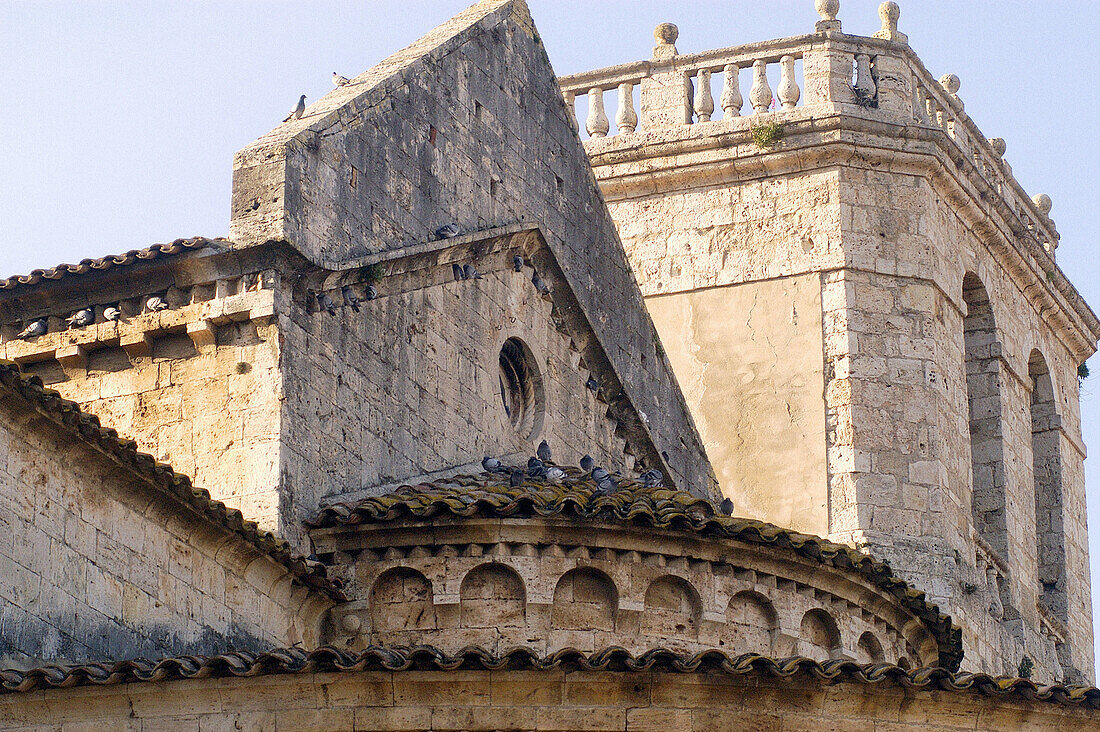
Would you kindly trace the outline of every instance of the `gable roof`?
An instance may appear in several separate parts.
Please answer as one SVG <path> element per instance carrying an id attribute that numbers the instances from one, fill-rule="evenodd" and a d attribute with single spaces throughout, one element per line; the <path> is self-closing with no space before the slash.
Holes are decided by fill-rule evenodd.
<path id="1" fill-rule="evenodd" d="M 647 432 L 656 449 L 646 456 L 647 467 L 660 468 L 678 484 L 707 495 L 718 488 L 697 428 L 667 360 L 581 141 L 524 0 L 483 0 L 307 107 L 301 118 L 282 123 L 235 155 L 231 238 L 240 249 L 275 240 L 287 242 L 317 266 L 336 271 L 343 263 L 414 246 L 448 223 L 470 232 L 524 223 L 541 231 L 550 255 L 534 263 L 540 273 L 556 267 L 590 325 L 593 337 L 578 345 L 587 364 L 606 359 L 618 382 L 608 401 L 628 401 L 642 423 L 630 429 Z"/>
<path id="2" fill-rule="evenodd" d="M 451 657 L 435 647 L 393 648 L 373 646 L 357 653 L 327 646 L 310 652 L 299 648 L 276 649 L 266 653 L 233 652 L 214 656 L 184 656 L 153 661 L 142 659 L 109 663 L 42 667 L 26 671 L 0 670 L 0 693 L 23 693 L 50 688 L 212 678 L 338 672 L 433 670 L 550 670 L 560 668 L 599 672 L 721 673 L 730 675 L 783 680 L 815 679 L 830 683 L 847 683 L 916 691 L 937 691 L 1050 703 L 1092 710 L 1100 709 L 1100 689 L 1086 686 L 1038 685 L 1029 679 L 952 672 L 940 667 L 923 668 L 910 671 L 888 664 L 860 664 L 846 660 L 815 661 L 804 656 L 781 659 L 750 653 L 733 656 L 716 649 L 686 655 L 661 647 L 636 656 L 620 647 L 609 647 L 589 655 L 570 647 L 542 657 L 534 649 L 519 647 L 497 654 L 480 647 L 466 647 Z"/>
<path id="3" fill-rule="evenodd" d="M 554 517 L 580 521 L 622 523 L 715 538 L 732 539 L 798 555 L 837 568 L 859 574 L 921 619 L 938 642 L 941 666 L 958 670 L 963 654 L 961 630 L 919 591 L 894 574 L 889 564 L 847 546 L 752 519 L 736 518 L 720 514 L 710 501 L 676 489 L 646 487 L 636 480 L 615 476 L 619 487 L 611 493 L 601 492 L 589 474 L 577 468 L 560 466 L 567 475 L 559 484 L 526 475 L 519 486 L 511 486 L 509 472 L 466 475 L 410 486 L 404 486 L 386 495 L 369 497 L 350 504 L 342 503 L 324 507 L 308 525 L 321 528 L 427 520 L 437 517 L 471 517 L 516 518 Z"/>
<path id="4" fill-rule="evenodd" d="M 224 248 L 230 244 L 225 238 L 210 239 L 203 237 L 195 237 L 186 239 L 178 239 L 166 244 L 154 244 L 143 249 L 129 251 L 122 254 L 82 259 L 78 264 L 62 264 L 46 269 L 35 269 L 26 275 L 17 275 L 0 280 L 0 290 L 11 290 L 36 285 L 44 281 L 54 281 L 76 276 L 118 268 L 178 255 L 186 252 L 207 248 Z"/>
<path id="5" fill-rule="evenodd" d="M 270 532 L 259 529 L 256 523 L 245 519 L 240 511 L 212 499 L 208 491 L 193 486 L 188 476 L 175 472 L 170 465 L 158 462 L 151 455 L 138 451 L 136 442 L 120 436 L 114 429 L 102 427 L 97 416 L 84 412 L 77 403 L 65 399 L 56 391 L 45 388 L 40 378 L 21 374 L 16 364 L 0 360 L 0 387 L 21 399 L 28 408 L 42 414 L 75 439 L 83 442 L 175 502 L 195 519 L 234 534 L 280 564 L 302 585 L 338 601 L 347 600 L 340 587 L 328 578 L 325 566 L 319 562 L 308 560 L 292 551 L 289 543 Z"/>

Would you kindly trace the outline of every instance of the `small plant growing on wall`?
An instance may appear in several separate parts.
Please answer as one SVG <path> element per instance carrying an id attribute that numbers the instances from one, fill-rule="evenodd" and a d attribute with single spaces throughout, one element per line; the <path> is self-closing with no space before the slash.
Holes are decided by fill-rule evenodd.
<path id="1" fill-rule="evenodd" d="M 769 122 L 756 126 L 750 126 L 750 130 L 753 140 L 757 147 L 764 149 L 770 149 L 778 144 L 783 138 L 784 133 L 783 126 L 777 122 Z"/>
<path id="2" fill-rule="evenodd" d="M 1018 676 L 1021 678 L 1030 678 L 1034 670 L 1034 662 L 1030 657 L 1024 656 L 1019 663 L 1018 668 Z"/>
<path id="3" fill-rule="evenodd" d="M 1087 379 L 1090 375 L 1090 370 L 1087 363 L 1083 362 L 1078 366 L 1077 373 L 1079 379 Z"/>

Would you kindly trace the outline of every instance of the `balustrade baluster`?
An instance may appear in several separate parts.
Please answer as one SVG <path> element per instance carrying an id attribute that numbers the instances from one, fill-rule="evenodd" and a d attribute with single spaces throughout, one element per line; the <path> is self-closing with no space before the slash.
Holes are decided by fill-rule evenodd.
<path id="1" fill-rule="evenodd" d="M 698 72 L 696 84 L 696 89 L 694 103 L 694 110 L 697 116 L 698 122 L 703 122 L 710 121 L 712 115 L 715 109 L 711 88 L 711 71 L 703 69 Z"/>
<path id="2" fill-rule="evenodd" d="M 754 78 L 749 97 L 750 102 L 756 114 L 760 114 L 768 112 L 772 102 L 772 92 L 766 74 L 767 63 L 761 59 L 754 62 L 753 69 Z"/>
<path id="3" fill-rule="evenodd" d="M 634 108 L 633 91 L 633 84 L 629 83 L 624 83 L 619 85 L 618 108 L 615 121 L 618 128 L 619 133 L 632 133 L 636 130 L 638 122 L 638 117 Z"/>
<path id="4" fill-rule="evenodd" d="M 725 115 L 725 120 L 740 116 L 744 101 L 739 86 L 739 73 L 740 69 L 737 64 L 727 64 L 724 68 L 724 86 L 720 101 Z"/>
<path id="5" fill-rule="evenodd" d="M 778 90 L 778 98 L 781 103 L 784 110 L 789 110 L 795 108 L 800 97 L 800 90 L 795 79 L 795 73 L 794 66 L 795 60 L 793 56 L 789 55 L 784 55 L 780 61 L 781 67 L 781 78 Z"/>
<path id="6" fill-rule="evenodd" d="M 586 123 L 586 130 L 592 138 L 601 138 L 606 136 L 610 129 L 610 124 L 605 111 L 603 96 L 603 90 L 596 88 L 591 88 L 588 94 L 589 102 L 589 108 Z"/>
<path id="7" fill-rule="evenodd" d="M 867 54 L 858 54 L 856 57 L 856 81 L 854 86 L 860 96 L 869 102 L 874 99 L 877 93 L 877 87 L 871 72 L 871 57 Z"/>

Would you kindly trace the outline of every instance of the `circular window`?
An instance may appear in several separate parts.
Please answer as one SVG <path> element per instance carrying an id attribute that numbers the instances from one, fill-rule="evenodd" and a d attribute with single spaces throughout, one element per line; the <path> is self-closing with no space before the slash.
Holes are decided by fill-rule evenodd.
<path id="1" fill-rule="evenodd" d="M 525 343 L 517 338 L 509 338 L 504 344 L 499 355 L 499 385 L 501 397 L 506 414 L 513 428 L 522 436 L 529 439 L 533 438 L 541 427 L 543 408 L 543 397 L 541 380 L 533 353 Z"/>

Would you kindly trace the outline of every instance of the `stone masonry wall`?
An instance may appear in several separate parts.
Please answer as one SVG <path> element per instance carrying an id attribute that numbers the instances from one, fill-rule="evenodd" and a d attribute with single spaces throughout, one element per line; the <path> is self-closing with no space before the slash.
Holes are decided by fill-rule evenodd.
<path id="1" fill-rule="evenodd" d="M 0 400 L 0 586 L 0 667 L 25 667 L 45 664 L 217 652 L 231 648 L 261 650 L 276 645 L 317 643 L 322 604 L 310 611 L 303 604 L 306 592 L 292 589 L 289 576 L 281 566 L 238 538 L 210 526 L 27 408 L 8 399 Z"/>
<path id="2" fill-rule="evenodd" d="M 107 729 L 147 732 L 170 729 L 179 732 L 231 732 L 242 729 L 301 732 L 449 730 L 475 732 L 498 730 L 585 730 L 595 732 L 705 732 L 718 729 L 752 729 L 791 732 L 886 729 L 896 732 L 947 732 L 963 729 L 1056 731 L 1095 725 L 1095 713 L 1051 703 L 985 697 L 974 692 L 913 691 L 891 684 L 823 683 L 804 676 L 791 680 L 766 678 L 763 674 L 580 671 L 556 668 L 547 670 L 423 670 L 265 675 L 248 678 L 215 678 L 28 692 L 0 696 L 0 729 L 12 732 Z"/>
<path id="3" fill-rule="evenodd" d="M 623 392 L 607 397 L 648 415 L 649 424 L 628 426 L 656 446 L 651 463 L 665 463 L 682 488 L 701 494 L 710 494 L 713 483 L 705 453 L 666 360 L 658 355 L 655 333 L 592 174 L 544 50 L 523 0 L 495 0 L 475 5 L 408 48 L 311 105 L 301 119 L 279 127 L 236 155 L 230 239 L 242 247 L 274 239 L 286 240 L 314 262 L 336 263 L 413 245 L 431 238 L 437 227 L 454 222 L 467 232 L 525 221 L 540 227 L 556 262 L 571 287 L 621 383 Z M 595 358 L 596 343 L 583 346 L 586 358 Z"/>
<path id="4" fill-rule="evenodd" d="M 336 501 L 343 495 L 411 480 L 428 473 L 462 468 L 479 473 L 482 455 L 494 455 L 524 466 L 543 438 L 551 445 L 555 461 L 575 465 L 585 453 L 612 469 L 630 469 L 633 461 L 615 435 L 616 423 L 606 416 L 607 406 L 585 385 L 590 375 L 569 335 L 555 328 L 551 302 L 532 286 L 530 266 L 520 274 L 512 270 L 512 249 L 476 261 L 482 279 L 455 281 L 450 264 L 427 266 L 411 263 L 377 283 L 379 299 L 361 304 L 361 313 L 342 306 L 334 318 L 311 303 L 293 302 L 279 320 L 283 343 L 286 399 L 283 403 L 286 452 L 282 463 L 283 481 L 292 491 L 299 519 L 312 518 L 323 496 Z M 523 432 L 513 427 L 502 401 L 499 359 L 502 347 L 507 339 L 519 338 L 530 351 L 535 387 L 530 408 L 535 414 Z"/>
<path id="5" fill-rule="evenodd" d="M 644 292 L 658 313 L 669 313 L 676 298 L 721 297 L 725 284 L 750 283 L 765 294 L 790 275 L 820 271 L 823 357 L 805 348 L 786 348 L 782 357 L 800 366 L 807 384 L 824 374 L 825 462 L 817 472 L 829 485 L 828 527 L 832 538 L 862 545 L 894 563 L 909 581 L 925 590 L 963 625 L 967 654 L 964 667 L 1014 673 L 1024 654 L 1037 661 L 1040 676 L 1074 667 L 1091 678 L 1091 632 L 1076 358 L 1058 334 L 1031 304 L 1018 270 L 1010 272 L 972 230 L 928 175 L 878 170 L 857 164 L 748 179 L 716 187 L 683 173 L 668 192 L 633 194 L 620 181 L 638 172 L 638 163 L 613 161 L 596 172 L 614 182 L 616 192 L 609 204 Z M 1000 371 L 1008 536 L 1012 541 L 1006 557 L 990 556 L 974 538 L 971 504 L 971 455 L 963 329 L 962 279 L 967 272 L 975 273 L 988 291 L 997 327 L 995 352 Z M 1069 638 L 1055 640 L 1049 620 L 1040 618 L 1028 362 L 1033 349 L 1041 353 L 1052 373 L 1061 441 Z M 779 392 L 792 377 L 785 372 L 745 385 L 745 394 L 732 401 L 731 419 L 795 426 L 782 399 L 745 409 L 757 393 Z M 723 479 L 723 488 L 739 505 L 761 510 L 760 518 L 774 518 L 766 504 L 737 498 L 751 480 L 771 484 L 778 502 L 789 492 L 806 491 L 779 472 L 766 476 L 754 474 Z M 704 371 L 689 361 L 684 383 L 711 382 L 718 390 L 736 374 L 735 359 L 714 359 Z M 730 324 L 715 340 L 732 353 L 754 350 L 744 330 Z M 725 311 L 742 318 L 747 295 L 730 293 Z M 690 324 L 658 315 L 662 330 L 678 334 Z M 791 317 L 785 304 L 768 315 L 778 328 Z M 802 456 L 812 480 L 812 448 Z M 717 474 L 729 476 L 730 461 L 716 465 Z M 707 352 L 696 346 L 689 350 L 694 361 Z M 1007 610 L 990 612 L 997 596 Z"/>

